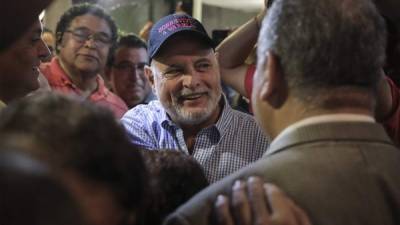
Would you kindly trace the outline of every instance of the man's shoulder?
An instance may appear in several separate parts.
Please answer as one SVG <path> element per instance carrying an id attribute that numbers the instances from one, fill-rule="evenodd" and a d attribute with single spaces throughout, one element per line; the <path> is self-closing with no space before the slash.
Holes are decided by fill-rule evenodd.
<path id="1" fill-rule="evenodd" d="M 125 112 L 129 110 L 125 102 L 117 95 L 110 90 L 108 88 L 105 84 L 104 80 L 102 79 L 100 75 L 97 75 L 97 79 L 98 87 L 97 93 L 99 97 L 93 97 L 94 96 L 96 96 L 96 92 L 92 94 L 92 97 L 94 98 L 90 99 L 95 102 L 104 99 L 104 101 L 108 104 L 112 105 L 112 107 L 115 107 Z"/>
<path id="2" fill-rule="evenodd" d="M 243 128 L 237 131 L 242 132 L 258 133 L 264 135 L 261 128 L 257 123 L 254 117 L 254 116 L 242 112 L 231 108 L 229 108 L 229 117 L 225 119 L 228 120 L 230 124 L 230 126 Z"/>
<path id="3" fill-rule="evenodd" d="M 133 113 L 133 112 L 137 113 L 138 112 L 144 112 L 152 114 L 156 114 L 163 113 L 165 112 L 163 107 L 159 101 L 157 100 L 153 100 L 146 104 L 141 104 L 137 105 L 128 111 Z"/>
<path id="4" fill-rule="evenodd" d="M 163 129 L 162 124 L 166 117 L 163 109 L 161 105 L 158 101 L 153 101 L 148 104 L 144 104 L 138 105 L 131 109 L 122 117 L 121 122 L 125 128 L 131 140 L 135 145 L 140 146 L 145 149 L 152 149 L 159 148 L 158 140 L 160 140 L 160 135 Z"/>
<path id="5" fill-rule="evenodd" d="M 128 120 L 137 120 L 137 119 L 141 120 L 143 119 L 142 123 L 153 123 L 154 121 L 158 121 L 165 116 L 165 112 L 164 109 L 161 104 L 158 100 L 154 100 L 146 104 L 140 104 L 131 109 L 124 115 L 123 119 Z"/>
<path id="6" fill-rule="evenodd" d="M 396 174 L 400 167 L 400 153 L 393 151 L 389 153 L 384 153 L 387 157 L 382 156 L 382 150 L 394 150 L 393 146 L 379 146 L 383 149 L 375 148 L 374 155 L 363 155 L 354 148 L 347 146 L 343 148 L 344 144 L 339 144 L 337 149 L 327 152 L 322 147 L 309 145 L 307 148 L 301 149 L 305 146 L 293 146 L 269 156 L 263 158 L 238 171 L 205 189 L 180 207 L 165 220 L 164 225 L 208 225 L 208 216 L 211 212 L 214 202 L 219 194 L 229 195 L 232 186 L 236 180 L 243 180 L 251 176 L 258 176 L 269 182 L 275 183 L 293 197 L 296 202 L 301 203 L 318 221 L 322 221 L 323 215 L 338 216 L 340 210 L 346 202 L 342 204 L 334 198 L 328 198 L 329 194 L 336 193 L 332 196 L 340 196 L 340 199 L 350 199 L 354 202 L 362 202 L 364 196 L 354 189 L 357 185 L 363 187 L 366 191 L 371 189 L 371 195 L 378 193 L 373 189 L 380 186 L 377 182 L 370 182 L 372 178 L 389 179 L 390 185 L 396 186 L 395 194 L 399 196 L 400 180 Z M 328 210 L 322 209 L 317 205 L 322 201 L 329 202 Z M 318 201 L 310 201 L 309 196 L 310 192 Z M 358 213 L 355 217 L 361 218 L 363 213 Z M 369 208 L 361 206 L 365 212 Z M 352 222 L 351 218 L 344 219 Z M 341 185 L 337 186 L 339 180 Z"/>

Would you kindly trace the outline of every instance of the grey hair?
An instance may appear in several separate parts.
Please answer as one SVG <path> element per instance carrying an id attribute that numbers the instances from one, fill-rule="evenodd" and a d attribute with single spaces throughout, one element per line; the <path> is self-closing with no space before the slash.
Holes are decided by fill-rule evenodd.
<path id="1" fill-rule="evenodd" d="M 290 88 L 302 100 L 316 97 L 316 91 L 323 91 L 344 87 L 355 87 L 366 90 L 370 93 L 374 93 L 380 70 L 384 64 L 386 41 L 386 27 L 383 19 L 379 14 L 374 4 L 369 0 L 276 0 L 269 11 L 263 22 L 258 41 L 258 69 L 262 69 L 267 59 L 267 52 L 269 51 L 275 54 L 278 58 L 279 63 Z"/>

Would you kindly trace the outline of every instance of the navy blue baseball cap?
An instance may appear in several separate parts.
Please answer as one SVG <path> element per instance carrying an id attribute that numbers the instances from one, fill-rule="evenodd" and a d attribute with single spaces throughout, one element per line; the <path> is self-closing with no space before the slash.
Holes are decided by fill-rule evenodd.
<path id="1" fill-rule="evenodd" d="M 151 60 L 155 56 L 165 42 L 171 37 L 175 34 L 182 32 L 189 32 L 199 37 L 209 44 L 212 49 L 216 46 L 213 41 L 208 35 L 202 24 L 197 20 L 190 16 L 186 14 L 171 14 L 159 20 L 152 28 L 150 32 L 148 43 L 148 47 L 149 57 Z"/>

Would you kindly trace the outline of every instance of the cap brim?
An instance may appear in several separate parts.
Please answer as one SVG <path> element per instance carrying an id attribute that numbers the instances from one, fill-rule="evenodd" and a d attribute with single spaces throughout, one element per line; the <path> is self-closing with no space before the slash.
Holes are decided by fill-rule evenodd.
<path id="1" fill-rule="evenodd" d="M 5 1 L 1 3 L 2 12 L 0 15 L 1 32 L 0 39 L 0 50 L 3 50 L 8 47 L 22 35 L 34 22 L 38 20 L 39 14 L 54 0 L 13 0 L 11 1 Z"/>

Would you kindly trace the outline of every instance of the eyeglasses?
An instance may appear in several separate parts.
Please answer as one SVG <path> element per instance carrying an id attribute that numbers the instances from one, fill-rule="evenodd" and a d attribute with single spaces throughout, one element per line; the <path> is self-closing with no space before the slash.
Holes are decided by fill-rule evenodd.
<path id="1" fill-rule="evenodd" d="M 92 33 L 87 29 L 76 29 L 74 30 L 68 30 L 64 31 L 67 33 L 71 33 L 74 40 L 75 40 L 80 43 L 84 43 L 88 40 L 92 39 L 98 47 L 104 47 L 110 45 L 112 41 L 111 37 L 104 33 Z"/>
<path id="2" fill-rule="evenodd" d="M 121 71 L 127 72 L 131 72 L 136 70 L 143 71 L 144 71 L 144 67 L 148 64 L 146 63 L 131 64 L 129 63 L 125 63 L 121 64 L 113 65 L 113 67 Z"/>

